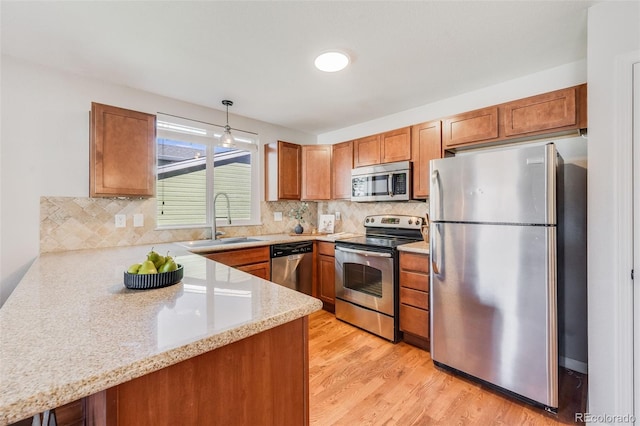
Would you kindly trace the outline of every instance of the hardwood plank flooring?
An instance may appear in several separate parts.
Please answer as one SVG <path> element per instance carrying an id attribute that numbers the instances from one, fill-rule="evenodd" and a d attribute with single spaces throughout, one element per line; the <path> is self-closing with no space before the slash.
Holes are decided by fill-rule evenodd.
<path id="1" fill-rule="evenodd" d="M 318 426 L 349 425 L 540 425 L 574 424 L 574 413 L 586 413 L 586 376 L 562 368 L 560 374 L 560 408 L 557 416 L 523 403 L 479 384 L 436 368 L 431 360 L 429 352 L 402 342 L 394 344 L 336 319 L 334 315 L 320 310 L 309 317 L 309 360 L 310 425 Z"/>

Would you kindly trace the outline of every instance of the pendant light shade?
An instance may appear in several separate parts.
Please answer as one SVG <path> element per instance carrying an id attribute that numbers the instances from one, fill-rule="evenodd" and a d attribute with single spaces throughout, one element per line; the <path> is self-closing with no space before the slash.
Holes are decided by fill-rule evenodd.
<path id="1" fill-rule="evenodd" d="M 231 133 L 231 129 L 229 125 L 228 112 L 229 106 L 233 106 L 233 102 L 229 100 L 222 100 L 222 104 L 226 106 L 226 124 L 224 128 L 224 133 L 220 139 L 219 145 L 226 148 L 236 148 L 235 142 L 236 142 L 234 138 Z"/>

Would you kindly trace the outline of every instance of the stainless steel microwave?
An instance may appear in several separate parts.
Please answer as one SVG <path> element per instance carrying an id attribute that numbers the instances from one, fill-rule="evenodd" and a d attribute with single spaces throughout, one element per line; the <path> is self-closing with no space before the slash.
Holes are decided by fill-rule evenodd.
<path id="1" fill-rule="evenodd" d="M 411 169 L 409 161 L 401 161 L 403 162 L 390 163 L 352 169 L 351 177 L 352 185 L 351 201 L 363 202 L 380 201 L 406 201 L 410 200 L 411 181 Z"/>

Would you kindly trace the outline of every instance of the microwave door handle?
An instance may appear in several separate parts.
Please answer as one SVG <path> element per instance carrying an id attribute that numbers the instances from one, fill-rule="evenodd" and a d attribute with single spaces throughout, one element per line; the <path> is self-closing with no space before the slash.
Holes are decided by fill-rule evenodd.
<path id="1" fill-rule="evenodd" d="M 388 178 L 388 192 L 389 196 L 393 197 L 394 196 L 393 187 L 393 173 L 389 173 Z"/>

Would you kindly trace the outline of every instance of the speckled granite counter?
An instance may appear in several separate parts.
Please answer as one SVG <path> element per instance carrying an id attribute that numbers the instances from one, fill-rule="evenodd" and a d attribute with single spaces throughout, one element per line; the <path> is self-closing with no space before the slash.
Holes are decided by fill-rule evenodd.
<path id="1" fill-rule="evenodd" d="M 36 260 L 18 286 L 0 310 L 0 426 L 100 391 L 302 317 L 320 309 L 323 304 L 318 300 L 191 253 L 176 244 L 154 246 L 161 255 L 169 250 L 185 268 L 185 276 L 181 283 L 166 288 L 144 291 L 127 290 L 123 285 L 123 272 L 129 264 L 143 260 L 151 247 L 147 246 L 78 251 L 43 255 Z"/>
<path id="2" fill-rule="evenodd" d="M 401 251 L 417 253 L 422 254 L 429 254 L 429 245 L 423 241 L 411 243 L 398 246 L 398 250 Z"/>

